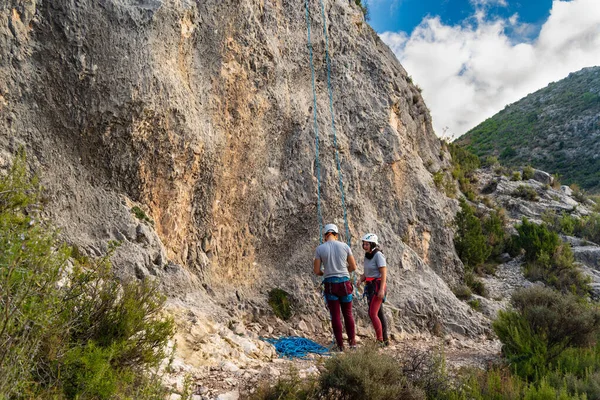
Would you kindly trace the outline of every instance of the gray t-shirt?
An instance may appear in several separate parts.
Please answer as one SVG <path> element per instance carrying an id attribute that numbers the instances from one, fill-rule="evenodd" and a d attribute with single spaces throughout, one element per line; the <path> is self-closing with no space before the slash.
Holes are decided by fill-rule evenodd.
<path id="1" fill-rule="evenodd" d="M 364 263 L 364 269 L 365 277 L 370 278 L 381 278 L 381 274 L 378 268 L 386 267 L 386 261 L 385 256 L 379 250 L 373 257 L 372 259 L 367 259 L 365 256 Z"/>
<path id="2" fill-rule="evenodd" d="M 321 260 L 322 266 L 324 273 L 323 278 L 333 277 L 349 277 L 349 272 L 347 266 L 347 258 L 352 255 L 350 247 L 345 243 L 335 240 L 325 242 L 316 248 L 315 259 Z"/>

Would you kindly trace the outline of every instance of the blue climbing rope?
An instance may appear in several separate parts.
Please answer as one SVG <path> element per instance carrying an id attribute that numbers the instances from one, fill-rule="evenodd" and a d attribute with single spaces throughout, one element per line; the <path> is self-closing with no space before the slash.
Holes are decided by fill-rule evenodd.
<path id="1" fill-rule="evenodd" d="M 300 337 L 290 336 L 292 337 L 281 337 L 277 339 L 267 338 L 263 338 L 261 339 L 273 345 L 280 356 L 288 358 L 305 358 L 310 353 L 321 355 L 330 355 L 329 349 L 311 340 Z"/>
<path id="2" fill-rule="evenodd" d="M 327 22 L 323 0 L 320 0 L 321 12 L 323 23 L 323 28 L 325 39 L 326 62 L 327 68 L 327 81 L 330 111 L 334 145 L 336 164 L 338 172 L 340 192 L 345 226 L 346 238 L 346 243 L 351 247 L 351 238 L 348 221 L 342 172 L 337 141 L 337 131 L 335 123 L 335 116 L 333 104 L 333 93 L 331 81 L 331 62 L 329 54 L 329 44 L 327 30 Z M 315 141 L 316 155 L 317 189 L 318 195 L 317 204 L 319 227 L 319 233 L 320 243 L 324 242 L 322 233 L 323 221 L 321 207 L 321 179 L 319 157 L 319 133 L 317 117 L 317 97 L 315 83 L 315 73 L 312 44 L 311 39 L 311 28 L 309 7 L 308 0 L 305 0 L 306 18 L 308 42 L 310 57 L 314 110 Z M 353 270 L 351 277 L 354 289 L 354 296 L 360 296 L 356 286 L 357 280 L 357 274 Z"/>
<path id="3" fill-rule="evenodd" d="M 319 157 L 319 133 L 317 107 L 317 97 L 315 83 L 315 71 L 313 59 L 313 50 L 311 40 L 311 30 L 308 0 L 305 0 L 308 43 L 308 47 L 310 56 L 310 61 L 312 82 L 314 119 L 315 139 L 315 146 L 316 152 L 315 157 L 316 163 L 317 185 L 317 193 L 318 197 L 317 202 L 317 207 L 319 231 L 319 243 L 323 243 L 323 220 L 321 208 L 321 179 Z"/>
<path id="4" fill-rule="evenodd" d="M 351 238 L 350 234 L 345 201 L 345 195 L 343 183 L 343 178 L 337 142 L 337 132 L 335 122 L 335 117 L 333 103 L 333 94 L 331 80 L 331 63 L 328 49 L 329 45 L 327 30 L 327 22 L 323 0 L 320 0 L 322 18 L 323 20 L 323 28 L 325 39 L 325 46 L 327 70 L 327 80 L 332 129 L 334 141 L 335 156 L 338 172 L 339 182 L 345 227 L 347 242 L 349 247 L 351 244 Z"/>

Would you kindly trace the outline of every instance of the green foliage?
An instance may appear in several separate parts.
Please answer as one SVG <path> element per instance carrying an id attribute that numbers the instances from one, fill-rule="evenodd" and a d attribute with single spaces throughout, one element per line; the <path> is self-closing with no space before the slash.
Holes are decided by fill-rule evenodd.
<path id="1" fill-rule="evenodd" d="M 346 354 L 342 357 L 334 357 L 327 360 L 325 364 L 326 371 L 321 374 L 321 386 L 324 392 L 334 394 L 334 398 L 351 400 L 370 399 L 376 400 L 399 399 L 425 399 L 424 393 L 411 385 L 399 367 L 398 362 L 390 356 L 378 353 L 375 349 L 367 348 L 361 348 L 354 352 Z"/>
<path id="2" fill-rule="evenodd" d="M 481 311 L 482 307 L 479 299 L 472 299 L 474 300 L 470 300 L 466 303 L 468 303 L 470 307 L 477 311 Z"/>
<path id="3" fill-rule="evenodd" d="M 551 289 L 536 286 L 526 289 L 521 289 L 514 292 L 511 302 L 513 310 L 500 312 L 498 318 L 493 324 L 494 330 L 503 344 L 502 352 L 513 365 L 516 373 L 523 378 L 530 379 L 540 378 L 550 371 L 564 351 L 572 347 L 586 347 L 593 343 L 600 329 L 600 311 L 597 305 L 582 301 L 580 297 L 569 294 L 562 294 Z"/>
<path id="4" fill-rule="evenodd" d="M 522 223 L 516 227 L 519 234 L 519 246 L 525 250 L 525 259 L 528 261 L 534 261 L 540 258 L 543 254 L 548 255 L 553 255 L 558 248 L 560 241 L 558 236 L 556 233 L 552 232 L 544 225 L 538 225 L 523 218 Z"/>
<path id="5" fill-rule="evenodd" d="M 370 15 L 368 5 L 365 0 L 364 4 L 362 0 L 354 0 L 356 5 L 360 8 L 364 16 L 367 21 L 370 19 Z"/>
<path id="6" fill-rule="evenodd" d="M 152 225 L 154 225 L 154 221 L 148 217 L 144 211 L 139 207 L 135 206 L 131 208 L 131 212 L 140 220 L 145 221 L 151 224 Z"/>
<path id="7" fill-rule="evenodd" d="M 537 193 L 534 189 L 529 186 L 523 185 L 519 185 L 516 190 L 511 194 L 516 197 L 522 198 L 528 201 L 538 201 L 539 197 Z"/>
<path id="8" fill-rule="evenodd" d="M 259 386 L 257 391 L 250 397 L 250 400 L 309 400 L 323 398 L 319 395 L 320 389 L 318 380 L 311 378 L 303 381 L 299 378 L 297 370 L 292 369 L 289 374 L 278 379 L 273 387 L 266 382 Z"/>
<path id="9" fill-rule="evenodd" d="M 484 283 L 479 278 L 478 280 L 472 272 L 466 272 L 465 275 L 465 283 L 472 291 L 474 293 L 480 296 L 487 297 L 487 290 Z"/>
<path id="10" fill-rule="evenodd" d="M 0 177 L 0 286 L 2 293 L 0 299 L 0 392 L 9 397 L 21 393 L 29 393 L 31 386 L 28 376 L 32 370 L 36 368 L 36 357 L 44 339 L 43 332 L 52 328 L 56 321 L 55 311 L 60 301 L 55 286 L 65 269 L 69 254 L 68 247 L 57 245 L 57 236 L 42 217 L 40 201 L 41 188 L 36 178 L 31 178 L 27 171 L 25 154 L 20 152 L 6 177 Z"/>
<path id="11" fill-rule="evenodd" d="M 590 279 L 584 275 L 580 269 L 575 266 L 573 254 L 569 246 L 561 244 L 557 234 L 549 230 L 547 226 L 530 223 L 527 219 L 523 219 L 523 223 L 516 228 L 519 233 L 517 241 L 518 247 L 525 250 L 525 276 L 532 281 L 540 280 L 564 292 L 568 292 L 584 296 L 588 295 L 590 291 Z"/>
<path id="12" fill-rule="evenodd" d="M 483 158 L 482 165 L 484 167 L 495 167 L 495 166 L 499 165 L 499 161 L 497 157 L 493 156 L 486 156 Z"/>
<path id="13" fill-rule="evenodd" d="M 490 257 L 496 257 L 503 253 L 505 248 L 505 231 L 506 219 L 503 210 L 494 210 L 487 216 L 483 218 L 482 225 L 482 230 L 487 240 L 487 244 L 491 250 Z"/>
<path id="14" fill-rule="evenodd" d="M 157 290 L 157 285 L 148 281 L 120 285 L 111 274 L 108 256 L 92 261 L 79 253 L 71 271 L 66 268 L 71 248 L 61 244 L 50 224 L 41 217 L 40 195 L 41 191 L 36 179 L 28 177 L 25 158 L 22 153 L 17 158 L 8 175 L 0 179 L 0 285 L 3 289 L 0 306 L 0 393 L 9 398 L 103 399 L 122 398 L 162 398 L 165 392 L 152 372 L 164 358 L 167 342 L 173 335 L 173 321 L 159 315 L 165 299 Z"/>
<path id="15" fill-rule="evenodd" d="M 523 180 L 527 180 L 532 179 L 535 173 L 535 169 L 530 166 L 527 166 L 523 169 L 522 174 L 522 178 Z"/>
<path id="16" fill-rule="evenodd" d="M 444 174 L 442 170 L 439 170 L 433 174 L 433 178 L 435 186 L 438 188 L 442 188 L 444 179 Z"/>
<path id="17" fill-rule="evenodd" d="M 519 171 L 513 171 L 512 175 L 511 176 L 511 181 L 521 181 L 522 179 L 521 172 Z"/>
<path id="18" fill-rule="evenodd" d="M 460 204 L 461 210 L 457 214 L 454 221 L 456 228 L 456 232 L 454 242 L 457 253 L 467 268 L 472 271 L 474 267 L 482 264 L 490 256 L 492 249 L 488 246 L 486 237 L 484 236 L 480 220 L 475 215 L 473 210 L 464 199 L 460 199 Z"/>
<path id="19" fill-rule="evenodd" d="M 580 203 L 585 204 L 588 199 L 587 195 L 585 193 L 580 187 L 580 186 L 574 183 L 570 185 L 570 187 L 573 192 L 573 198 L 579 202 Z"/>
<path id="20" fill-rule="evenodd" d="M 453 292 L 458 299 L 463 300 L 467 300 L 471 298 L 472 294 L 472 292 L 470 288 L 466 284 L 462 284 L 453 289 Z"/>
<path id="21" fill-rule="evenodd" d="M 283 290 L 278 288 L 274 288 L 269 292 L 269 296 L 268 301 L 275 315 L 279 318 L 283 320 L 287 320 L 291 318 L 292 314 L 292 308 L 290 300 L 289 293 Z"/>
<path id="22" fill-rule="evenodd" d="M 448 143 L 448 147 L 452 157 L 452 163 L 453 167 L 452 174 L 453 178 L 459 182 L 459 187 L 462 193 L 471 201 L 475 201 L 476 195 L 472 185 L 473 175 L 474 171 L 480 167 L 480 161 L 478 157 L 470 152 L 452 143 Z"/>

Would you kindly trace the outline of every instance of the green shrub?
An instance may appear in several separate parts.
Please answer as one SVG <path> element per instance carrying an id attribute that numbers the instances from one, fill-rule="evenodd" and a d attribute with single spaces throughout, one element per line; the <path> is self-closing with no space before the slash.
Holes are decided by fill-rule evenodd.
<path id="1" fill-rule="evenodd" d="M 576 184 L 571 184 L 570 187 L 572 189 L 573 193 L 572 197 L 580 203 L 585 204 L 588 199 L 587 196 L 583 190 Z"/>
<path id="2" fill-rule="evenodd" d="M 484 283 L 479 279 L 475 278 L 472 274 L 466 274 L 466 278 L 467 284 L 472 291 L 476 294 L 483 297 L 487 297 L 488 293 Z"/>
<path id="3" fill-rule="evenodd" d="M 475 310 L 476 311 L 481 311 L 482 307 L 479 299 L 474 299 L 467 302 L 471 308 Z"/>
<path id="4" fill-rule="evenodd" d="M 140 220 L 145 221 L 151 224 L 152 225 L 154 225 L 154 221 L 148 217 L 144 211 L 139 207 L 135 206 L 131 208 L 131 212 Z"/>
<path id="5" fill-rule="evenodd" d="M 463 300 L 467 300 L 471 298 L 472 294 L 472 292 L 470 288 L 465 284 L 462 284 L 453 289 L 453 292 L 458 299 Z"/>
<path id="6" fill-rule="evenodd" d="M 585 347 L 593 343 L 600 329 L 600 311 L 597 306 L 583 301 L 577 296 L 569 294 L 562 294 L 549 288 L 534 286 L 526 289 L 520 289 L 514 292 L 511 301 L 513 310 L 500 312 L 498 318 L 493 324 L 494 330 L 503 344 L 502 351 L 505 356 L 514 366 L 516 373 L 523 378 L 539 378 L 544 375 L 563 352 L 570 347 Z"/>
<path id="7" fill-rule="evenodd" d="M 482 164 L 482 166 L 485 167 L 493 167 L 498 165 L 499 163 L 499 161 L 497 157 L 493 156 L 487 156 L 483 159 Z"/>
<path id="8" fill-rule="evenodd" d="M 454 241 L 456 250 L 460 258 L 468 269 L 472 271 L 477 266 L 484 263 L 491 253 L 491 250 L 487 243 L 487 238 L 484 236 L 480 220 L 476 217 L 473 210 L 464 199 L 460 199 L 460 204 L 461 210 L 457 214 L 454 221 L 456 228 L 456 232 Z"/>
<path id="9" fill-rule="evenodd" d="M 57 243 L 57 234 L 42 217 L 40 200 L 41 190 L 37 179 L 28 175 L 25 155 L 22 151 L 16 158 L 7 175 L 0 178 L 0 286 L 2 294 L 0 300 L 0 392 L 9 398 L 20 393 L 29 393 L 36 388 L 29 378 L 29 373 L 36 368 L 36 359 L 46 331 L 50 330 L 57 322 L 56 313 L 60 298 L 55 286 L 64 272 L 70 249 Z"/>
<path id="10" fill-rule="evenodd" d="M 291 318 L 292 314 L 292 308 L 290 300 L 289 293 L 283 290 L 278 288 L 273 288 L 269 293 L 269 297 L 268 301 L 275 315 L 279 318 L 283 320 L 287 320 Z"/>
<path id="11" fill-rule="evenodd" d="M 523 180 L 527 180 L 532 179 L 535 173 L 535 171 L 531 166 L 527 166 L 523 169 L 522 174 L 522 178 Z"/>
<path id="12" fill-rule="evenodd" d="M 325 363 L 325 370 L 321 375 L 320 381 L 323 392 L 337 399 L 355 400 L 370 399 L 375 400 L 408 399 L 426 399 L 423 391 L 413 386 L 405 376 L 397 361 L 389 355 L 381 354 L 375 349 L 366 347 L 350 353 L 346 353 L 342 356 L 329 358 Z"/>
<path id="13" fill-rule="evenodd" d="M 0 301 L 0 374 L 0 393 L 9 398 L 105 399 L 120 398 L 162 398 L 165 393 L 154 373 L 165 356 L 167 342 L 173 335 L 173 321 L 159 315 L 165 300 L 157 291 L 157 284 L 149 282 L 119 284 L 112 275 L 108 256 L 98 260 L 91 260 L 79 254 L 70 272 L 65 268 L 71 249 L 60 243 L 50 223 L 41 218 L 41 190 L 36 180 L 27 174 L 24 155 L 19 155 L 7 176 L 0 179 L 0 287 L 4 288 Z"/>
<path id="14" fill-rule="evenodd" d="M 522 179 L 521 173 L 518 171 L 513 171 L 512 175 L 511 176 L 511 181 L 521 181 Z"/>
<path id="15" fill-rule="evenodd" d="M 506 223 L 505 216 L 503 210 L 498 211 L 494 210 L 487 216 L 483 218 L 482 230 L 487 240 L 488 245 L 491 250 L 489 257 L 496 257 L 503 253 L 505 249 L 505 230 L 504 230 Z"/>
<path id="16" fill-rule="evenodd" d="M 433 177 L 434 183 L 436 187 L 441 189 L 443 187 L 444 177 L 444 173 L 441 169 L 433 174 Z"/>
<path id="17" fill-rule="evenodd" d="M 519 243 L 519 247 L 525 250 L 525 259 L 528 261 L 534 261 L 540 258 L 541 254 L 552 255 L 557 250 L 560 243 L 559 237 L 556 233 L 549 231 L 545 225 L 538 225 L 523 218 L 522 223 L 516 227 L 519 234 L 518 243 Z"/>
<path id="18" fill-rule="evenodd" d="M 528 186 L 524 185 L 519 185 L 516 190 L 511 194 L 516 197 L 522 198 L 529 201 L 538 201 L 539 199 L 537 192 L 532 188 Z"/>
<path id="19" fill-rule="evenodd" d="M 251 400 L 303 400 L 320 399 L 320 389 L 318 380 L 311 378 L 304 380 L 299 378 L 297 370 L 293 369 L 287 375 L 278 379 L 276 383 L 272 386 L 267 382 L 260 385 L 255 393 L 248 398 Z"/>

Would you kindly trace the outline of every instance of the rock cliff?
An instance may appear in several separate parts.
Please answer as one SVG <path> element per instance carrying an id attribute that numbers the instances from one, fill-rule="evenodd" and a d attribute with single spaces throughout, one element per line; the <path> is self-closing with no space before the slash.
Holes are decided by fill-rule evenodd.
<path id="1" fill-rule="evenodd" d="M 119 277 L 157 276 L 179 308 L 193 307 L 224 322 L 223 309 L 266 313 L 265 293 L 274 286 L 292 291 L 300 312 L 322 309 L 311 273 L 311 261 L 318 239 L 312 94 L 303 0 L 138 0 L 74 1 L 8 0 L 0 3 L 0 164 L 6 166 L 20 146 L 27 150 L 32 167 L 40 174 L 48 191 L 47 208 L 67 240 L 87 255 L 102 255 L 112 239 L 122 243 L 112 260 Z M 358 237 L 368 230 L 379 234 L 390 266 L 390 303 L 396 328 L 411 331 L 444 329 L 468 335 L 485 331 L 483 321 L 448 290 L 462 275 L 462 266 L 453 249 L 451 224 L 457 205 L 434 187 L 431 173 L 449 164 L 449 156 L 433 132 L 430 116 L 420 94 L 394 56 L 365 22 L 359 8 L 346 0 L 324 1 L 332 65 L 333 98 L 353 249 L 359 252 Z M 327 93 L 323 26 L 319 3 L 310 1 L 317 84 L 324 219 L 343 225 Z"/>

